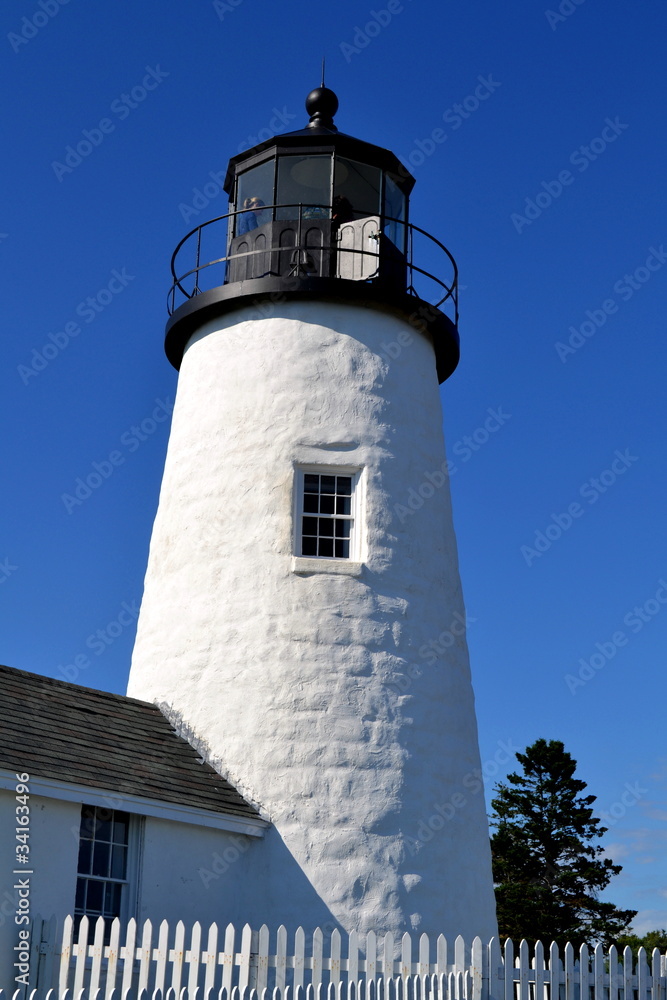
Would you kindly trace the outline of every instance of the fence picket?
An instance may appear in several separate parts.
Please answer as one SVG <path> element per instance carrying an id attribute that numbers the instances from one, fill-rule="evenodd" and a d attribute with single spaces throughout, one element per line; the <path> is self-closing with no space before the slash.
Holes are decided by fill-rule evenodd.
<path id="1" fill-rule="evenodd" d="M 214 988 L 217 966 L 218 930 L 217 922 L 210 925 L 207 940 L 206 953 L 202 957 L 205 969 L 204 982 L 204 1000 L 212 1000 L 211 993 Z"/>
<path id="2" fill-rule="evenodd" d="M 69 914 L 65 919 L 63 927 L 63 936 L 61 948 L 61 956 L 58 980 L 58 993 L 61 998 L 67 989 L 70 964 L 73 946 L 73 917 Z"/>
<path id="3" fill-rule="evenodd" d="M 173 989 L 177 997 L 180 997 L 185 947 L 185 929 L 183 921 L 179 921 L 176 926 L 174 944 L 169 954 L 169 959 L 172 964 L 170 985 Z"/>
<path id="4" fill-rule="evenodd" d="M 529 1000 L 529 975 L 530 961 L 529 946 L 527 941 L 524 939 L 520 942 L 519 951 L 519 1000 Z"/>
<path id="5" fill-rule="evenodd" d="M 353 930 L 349 935 L 348 940 L 348 958 L 347 962 L 348 984 L 347 1000 L 357 1000 L 356 995 L 358 991 L 357 986 L 359 979 L 359 942 L 357 932 Z"/>
<path id="6" fill-rule="evenodd" d="M 143 991 L 147 991 L 151 964 L 152 952 L 152 921 L 146 920 L 142 928 L 141 943 L 139 949 L 139 975 L 137 988 L 139 995 Z"/>
<path id="7" fill-rule="evenodd" d="M 135 946 L 137 926 L 135 918 L 131 918 L 128 922 L 125 938 L 125 945 L 121 952 L 121 956 L 123 960 L 123 970 L 121 984 L 121 999 L 125 1000 L 131 990 L 135 955 Z"/>
<path id="8" fill-rule="evenodd" d="M 504 954 L 504 986 L 503 995 L 506 1000 L 514 1000 L 515 993 L 514 988 L 514 949 L 513 942 L 508 938 L 505 943 Z M 566 1000 L 572 1000 L 572 998 L 566 998 Z"/>
<path id="9" fill-rule="evenodd" d="M 660 953 L 658 949 L 654 947 L 651 958 L 651 1000 L 662 1000 L 663 986 L 660 981 Z"/>
<path id="10" fill-rule="evenodd" d="M 388 932 L 384 935 L 383 942 L 382 975 L 387 984 L 392 980 L 394 972 L 394 940 L 392 932 Z M 390 991 L 388 987 L 387 992 L 387 1000 L 389 1000 Z"/>
<path id="11" fill-rule="evenodd" d="M 92 961 L 89 982 L 89 994 L 92 998 L 96 993 L 99 988 L 102 967 L 104 943 L 105 921 L 100 915 L 95 923 L 93 943 L 88 950 L 88 956 Z"/>
<path id="12" fill-rule="evenodd" d="M 564 971 L 565 993 L 565 1000 L 575 1000 L 574 955 L 574 950 L 572 945 L 568 942 L 565 947 L 564 954 Z M 632 1000 L 632 998 L 627 999 Z"/>
<path id="13" fill-rule="evenodd" d="M 235 929 L 233 924 L 229 923 L 226 928 L 225 933 L 224 951 L 219 957 L 218 962 L 223 965 L 222 983 L 221 990 L 221 999 L 224 993 L 225 1000 L 231 1000 L 235 963 Z"/>
<path id="14" fill-rule="evenodd" d="M 534 990 L 533 994 L 536 1000 L 547 1000 L 545 993 L 545 987 L 546 977 L 544 955 L 544 948 L 542 942 L 538 941 L 535 943 L 534 956 L 532 963 L 534 986 Z"/>
<path id="15" fill-rule="evenodd" d="M 259 995 L 267 988 L 268 982 L 269 952 L 269 930 L 267 925 L 263 924 L 260 929 L 258 936 L 257 959 L 256 988 Z"/>
<path id="16" fill-rule="evenodd" d="M 489 977 L 488 992 L 488 1000 L 504 1000 L 505 995 L 504 988 L 504 972 L 502 964 L 502 953 L 499 939 L 495 937 L 489 942 L 488 949 Z"/>
<path id="17" fill-rule="evenodd" d="M 240 993 L 243 995 L 250 985 L 250 969 L 252 946 L 252 930 L 249 924 L 245 924 L 242 930 L 241 945 L 241 950 L 237 957 L 237 963 L 239 966 L 239 978 L 238 985 Z"/>
<path id="18" fill-rule="evenodd" d="M 194 1000 L 198 983 L 199 973 L 201 958 L 201 924 L 197 921 L 192 927 L 190 947 L 189 953 L 186 951 L 186 959 L 189 963 L 187 986 L 187 996 L 192 1000 Z"/>
<path id="19" fill-rule="evenodd" d="M 637 1000 L 648 1000 L 648 974 L 649 972 L 646 959 L 646 950 L 641 946 L 638 951 L 637 962 Z"/>
<path id="20" fill-rule="evenodd" d="M 339 930 L 336 928 L 332 931 L 330 945 L 330 983 L 337 988 L 341 980 L 341 936 Z M 336 1000 L 335 993 L 334 994 L 332 1000 Z"/>
<path id="21" fill-rule="evenodd" d="M 295 933 L 295 942 L 294 949 L 295 951 L 293 980 L 295 992 L 298 990 L 303 990 L 305 961 L 305 930 L 300 926 Z M 297 1000 L 296 994 L 293 1000 Z"/>
<path id="22" fill-rule="evenodd" d="M 279 992 L 278 996 L 282 996 L 286 983 L 287 951 L 287 932 L 284 925 L 280 925 L 277 932 L 276 939 L 275 982 L 275 987 Z M 275 990 L 273 1000 L 277 1000 Z"/>
<path id="23" fill-rule="evenodd" d="M 623 1000 L 634 1000 L 633 981 L 633 961 L 632 952 L 629 946 L 626 946 L 623 952 Z"/>
<path id="24" fill-rule="evenodd" d="M 475 937 L 472 942 L 471 957 L 471 967 L 470 971 L 471 979 L 471 1000 L 482 1000 L 484 980 L 484 952 L 482 942 L 479 937 Z"/>
<path id="25" fill-rule="evenodd" d="M 160 995 L 164 996 L 166 977 L 167 964 L 169 956 L 168 946 L 169 928 L 167 920 L 163 919 L 159 927 L 157 945 L 154 955 L 155 962 L 154 979 L 154 988 L 155 992 L 160 991 Z"/>
<path id="26" fill-rule="evenodd" d="M 407 979 L 412 975 L 412 941 L 409 933 L 405 932 L 402 937 L 401 942 L 401 959 L 400 976 L 405 987 Z M 404 996 L 406 991 L 404 988 Z"/>
<path id="27" fill-rule="evenodd" d="M 312 984 L 314 988 L 318 986 L 322 983 L 323 964 L 323 932 L 318 926 L 313 933 L 312 954 Z"/>
<path id="28" fill-rule="evenodd" d="M 377 934 L 373 931 L 369 931 L 366 936 L 366 947 L 365 951 L 366 955 L 365 964 L 361 963 L 365 971 L 366 990 L 368 991 L 368 986 L 375 981 L 378 975 L 377 956 Z M 368 992 L 363 1000 L 377 1000 L 377 996 L 369 997 Z M 358 996 L 357 1000 L 361 1000 Z"/>
<path id="29" fill-rule="evenodd" d="M 77 943 L 75 947 L 76 955 L 76 962 L 73 988 L 75 997 L 79 997 L 84 986 L 84 981 L 86 958 L 88 935 L 89 921 L 88 917 L 83 916 L 80 923 Z"/>
<path id="30" fill-rule="evenodd" d="M 441 976 L 447 972 L 447 940 L 441 933 L 436 940 L 436 972 Z"/>

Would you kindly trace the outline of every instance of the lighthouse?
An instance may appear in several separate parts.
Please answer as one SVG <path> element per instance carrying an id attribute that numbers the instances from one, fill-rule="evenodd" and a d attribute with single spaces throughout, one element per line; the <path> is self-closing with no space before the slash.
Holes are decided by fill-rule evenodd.
<path id="1" fill-rule="evenodd" d="M 409 198 L 415 180 L 390 151 L 337 131 L 337 95 L 323 86 L 308 94 L 306 127 L 271 139 L 230 159 L 225 182 L 231 211 L 199 226 L 183 239 L 174 253 L 165 352 L 180 376 L 127 694 L 157 703 L 271 825 L 242 858 L 248 868 L 247 893 L 233 903 L 240 918 L 290 927 L 330 923 L 347 931 L 418 931 L 490 938 L 496 931 L 490 853 L 438 388 L 459 362 L 456 265 L 444 245 L 410 219 Z M 230 903 L 219 879 L 221 921 Z"/>

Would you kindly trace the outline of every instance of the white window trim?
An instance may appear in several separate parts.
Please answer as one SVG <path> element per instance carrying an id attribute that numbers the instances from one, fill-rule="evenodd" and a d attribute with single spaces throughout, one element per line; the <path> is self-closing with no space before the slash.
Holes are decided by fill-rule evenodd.
<path id="1" fill-rule="evenodd" d="M 294 508 L 293 521 L 294 525 L 291 567 L 294 573 L 326 572 L 344 575 L 360 576 L 363 566 L 363 547 L 364 527 L 363 520 L 364 470 L 358 466 L 346 465 L 321 465 L 313 463 L 299 463 L 294 466 Z M 352 477 L 352 488 L 350 550 L 350 557 L 300 556 L 302 532 L 303 500 L 303 476 L 308 473 L 323 475 L 346 475 Z"/>
<path id="2" fill-rule="evenodd" d="M 105 878 L 100 880 L 106 882 L 110 881 L 122 884 L 121 903 L 119 918 L 124 927 L 128 920 L 138 915 L 138 902 L 139 902 L 145 827 L 145 818 L 128 812 L 129 817 L 126 874 L 123 880 Z M 89 915 L 89 926 L 93 929 L 88 933 L 92 940 L 97 918 Z M 76 878 L 97 878 L 79 873 L 77 864 Z M 127 812 L 124 808 L 114 809 L 114 811 Z M 91 804 L 83 802 L 82 807 Z"/>

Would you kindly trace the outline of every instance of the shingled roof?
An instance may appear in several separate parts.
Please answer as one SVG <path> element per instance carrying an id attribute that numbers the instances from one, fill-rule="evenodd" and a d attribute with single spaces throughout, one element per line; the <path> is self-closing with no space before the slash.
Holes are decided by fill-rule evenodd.
<path id="1" fill-rule="evenodd" d="M 249 819 L 260 819 L 259 814 L 244 799 L 231 784 L 200 758 L 196 750 L 184 739 L 178 736 L 157 706 L 136 699 L 84 687 L 0 665 L 0 768 L 29 773 L 33 779 L 44 778 L 66 782 Z"/>

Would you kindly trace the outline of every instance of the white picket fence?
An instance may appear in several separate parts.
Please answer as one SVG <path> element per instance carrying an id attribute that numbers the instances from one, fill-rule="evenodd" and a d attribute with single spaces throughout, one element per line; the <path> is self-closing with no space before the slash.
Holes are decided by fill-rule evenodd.
<path id="1" fill-rule="evenodd" d="M 569 943 L 561 956 L 555 943 L 547 950 L 539 942 L 532 948 L 523 940 L 517 952 L 510 940 L 502 947 L 496 938 L 486 945 L 476 937 L 469 948 L 460 936 L 452 948 L 441 934 L 433 947 L 426 933 L 414 941 L 407 932 L 398 941 L 390 934 L 348 934 L 345 949 L 338 929 L 327 936 L 318 928 L 310 936 L 300 927 L 289 944 L 286 928 L 279 927 L 273 939 L 266 924 L 256 931 L 246 924 L 240 933 L 229 923 L 222 939 L 216 923 L 208 927 L 205 944 L 201 925 L 195 922 L 188 934 L 182 921 L 171 931 L 166 920 L 156 928 L 147 920 L 139 930 L 135 920 L 129 920 L 121 945 L 121 924 L 114 919 L 105 945 L 105 925 L 101 917 L 93 927 L 83 918 L 75 941 L 71 916 L 64 923 L 61 945 L 56 945 L 55 923 L 34 921 L 32 940 L 34 961 L 32 990 L 13 992 L 0 990 L 0 1000 L 134 1000 L 262 1000 L 667 1000 L 667 957 L 655 949 L 649 959 L 642 948 L 635 963 L 629 947 L 620 956 L 615 949 L 581 947 L 577 955 Z"/>

